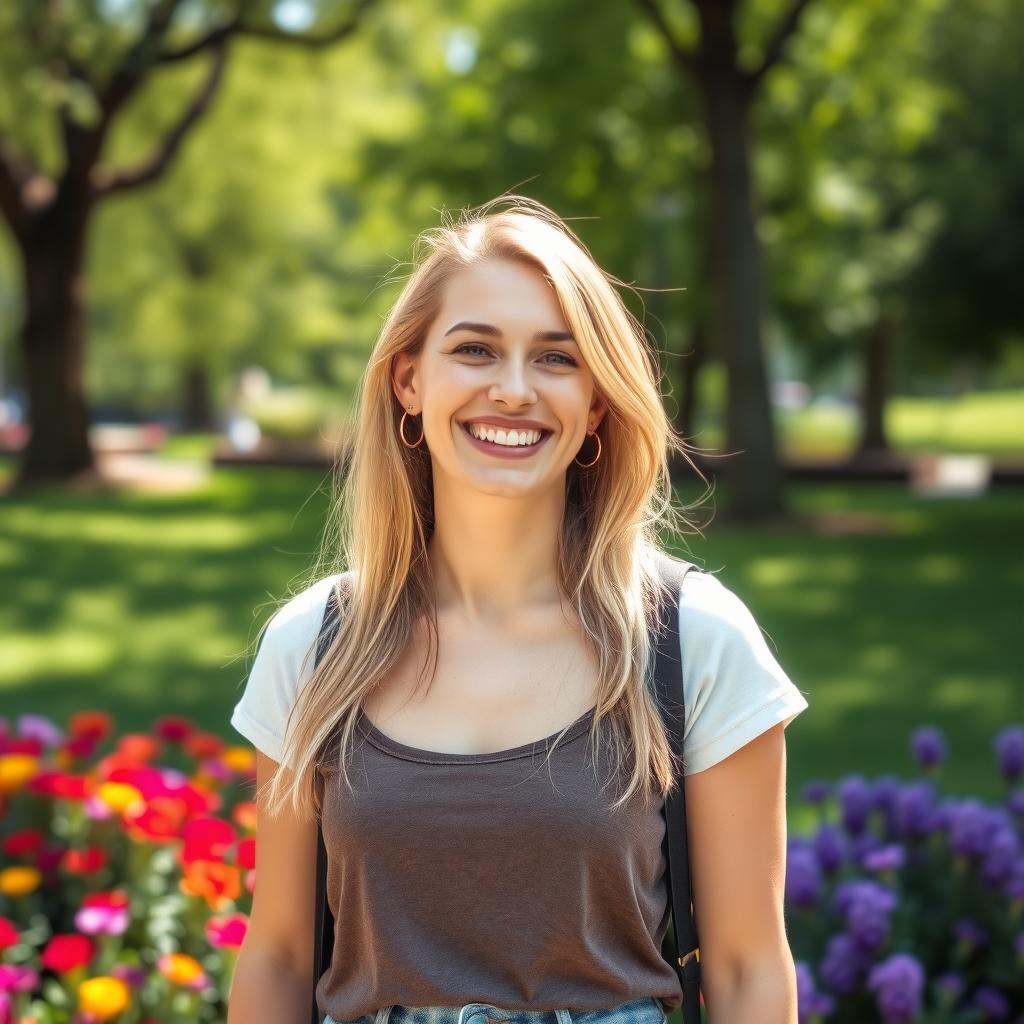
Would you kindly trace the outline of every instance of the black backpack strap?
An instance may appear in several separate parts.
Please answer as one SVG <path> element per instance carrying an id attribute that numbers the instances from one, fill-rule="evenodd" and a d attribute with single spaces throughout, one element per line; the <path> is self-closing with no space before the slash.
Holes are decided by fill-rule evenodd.
<path id="1" fill-rule="evenodd" d="M 659 568 L 661 578 L 670 595 L 663 605 L 657 636 L 654 675 L 658 702 L 665 721 L 673 751 L 680 760 L 678 783 L 665 800 L 666 835 L 663 845 L 667 867 L 667 882 L 672 913 L 673 961 L 683 991 L 682 1016 L 684 1024 L 700 1024 L 700 978 L 699 943 L 692 906 L 684 786 L 682 773 L 683 741 L 685 719 L 678 598 L 686 572 L 699 568 L 690 563 L 661 557 Z"/>
<path id="2" fill-rule="evenodd" d="M 312 1024 L 322 1024 L 316 996 L 317 984 L 329 967 L 334 943 L 334 919 L 327 905 L 326 886 L 327 855 L 321 826 L 318 819 L 317 836 L 317 846 L 313 972 L 311 1018 Z M 319 664 L 336 635 L 340 620 L 336 588 L 332 587 L 328 597 L 317 640 L 314 668 Z"/>

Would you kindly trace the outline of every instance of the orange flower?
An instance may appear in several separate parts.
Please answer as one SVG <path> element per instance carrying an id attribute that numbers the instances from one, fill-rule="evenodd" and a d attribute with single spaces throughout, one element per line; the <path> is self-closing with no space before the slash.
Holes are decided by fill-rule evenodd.
<path id="1" fill-rule="evenodd" d="M 20 790 L 35 776 L 39 767 L 39 759 L 28 754 L 16 753 L 0 755 L 0 794 L 9 794 Z"/>
<path id="2" fill-rule="evenodd" d="M 6 896 L 16 897 L 25 895 L 37 889 L 41 882 L 42 878 L 40 871 L 34 867 L 17 865 L 0 870 L 0 893 Z"/>
<path id="3" fill-rule="evenodd" d="M 202 988 L 207 982 L 205 972 L 201 964 L 194 958 L 186 954 L 178 952 L 163 955 L 158 960 L 158 969 L 163 976 L 174 983 L 189 988 Z"/>
<path id="4" fill-rule="evenodd" d="M 68 733 L 76 738 L 98 741 L 111 734 L 114 730 L 114 721 L 110 715 L 102 711 L 96 710 L 92 711 L 82 711 L 72 716 L 69 722 Z"/>
<path id="5" fill-rule="evenodd" d="M 241 801 L 236 803 L 231 813 L 231 817 L 238 826 L 243 829 L 254 833 L 256 831 L 257 813 L 257 806 L 255 801 Z"/>
<path id="6" fill-rule="evenodd" d="M 182 892 L 203 898 L 212 910 L 219 911 L 227 901 L 237 901 L 241 891 L 240 874 L 237 867 L 216 861 L 204 860 L 194 860 L 185 864 L 183 876 L 179 882 L 179 887 Z"/>
<path id="7" fill-rule="evenodd" d="M 131 761 L 142 763 L 147 763 L 155 758 L 161 750 L 160 744 L 153 737 L 146 734 L 132 733 L 119 737 L 115 752 L 115 756 L 119 755 Z"/>
<path id="8" fill-rule="evenodd" d="M 255 752 L 251 747 L 239 746 L 229 746 L 221 753 L 221 760 L 232 770 L 241 775 L 251 775 L 255 773 Z"/>

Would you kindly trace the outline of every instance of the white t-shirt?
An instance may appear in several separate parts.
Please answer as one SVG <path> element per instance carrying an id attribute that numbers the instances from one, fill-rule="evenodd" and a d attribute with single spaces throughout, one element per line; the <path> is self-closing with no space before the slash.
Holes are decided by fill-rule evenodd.
<path id="1" fill-rule="evenodd" d="M 687 774 L 694 774 L 713 766 L 779 722 L 787 724 L 810 705 L 778 663 L 747 605 L 713 574 L 694 570 L 685 575 L 679 599 L 679 623 L 685 712 L 684 753 Z M 267 624 L 243 694 L 229 721 L 240 734 L 275 761 L 281 762 L 285 721 L 298 690 L 310 679 L 313 668 L 313 649 L 330 590 L 340 573 L 320 580 L 282 605 Z"/>

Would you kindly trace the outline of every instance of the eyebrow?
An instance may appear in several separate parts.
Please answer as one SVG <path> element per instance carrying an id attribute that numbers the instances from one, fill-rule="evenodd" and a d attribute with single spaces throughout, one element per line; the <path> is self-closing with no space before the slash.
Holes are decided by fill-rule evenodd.
<path id="1" fill-rule="evenodd" d="M 463 321 L 455 324 L 445 332 L 445 337 L 459 331 L 468 331 L 496 337 L 502 337 L 500 329 L 493 325 Z M 558 330 L 549 330 L 545 331 L 538 331 L 534 336 L 535 340 L 548 341 L 566 341 L 576 343 L 576 339 L 570 332 Z"/>

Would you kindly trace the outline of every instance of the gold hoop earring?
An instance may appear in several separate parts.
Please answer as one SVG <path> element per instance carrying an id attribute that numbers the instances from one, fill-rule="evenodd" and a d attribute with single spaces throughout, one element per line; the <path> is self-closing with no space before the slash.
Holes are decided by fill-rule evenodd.
<path id="1" fill-rule="evenodd" d="M 409 448 L 416 448 L 421 444 L 424 438 L 424 433 L 421 424 L 421 437 L 414 443 L 410 443 L 406 440 L 404 430 L 404 424 L 410 412 L 404 412 L 400 424 L 399 431 L 402 442 Z"/>
<path id="2" fill-rule="evenodd" d="M 584 468 L 587 468 L 594 465 L 601 458 L 602 447 L 601 440 L 595 429 L 595 431 L 587 436 L 596 438 L 598 447 L 596 456 L 592 461 L 585 463 L 580 463 L 578 457 L 574 458 L 574 462 Z"/>

